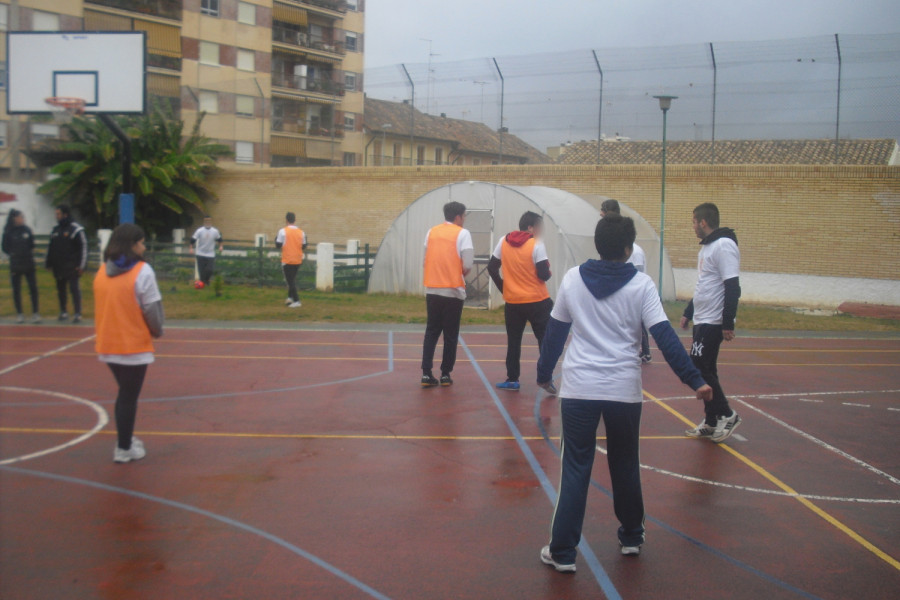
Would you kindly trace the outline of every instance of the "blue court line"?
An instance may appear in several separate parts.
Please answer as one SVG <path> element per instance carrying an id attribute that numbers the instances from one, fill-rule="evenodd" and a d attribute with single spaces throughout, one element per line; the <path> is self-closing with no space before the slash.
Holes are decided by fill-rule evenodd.
<path id="1" fill-rule="evenodd" d="M 355 382 L 392 373 L 394 369 L 394 348 L 393 331 L 388 331 L 388 353 L 387 360 L 388 366 L 387 370 L 369 374 L 320 383 L 271 389 L 192 395 L 169 397 L 140 399 L 140 403 L 186 401 L 212 399 L 222 399 L 231 397 L 248 396 L 304 390 Z M 0 403 L 0 407 L 35 406 L 56 406 L 68 404 L 61 402 L 43 402 L 39 403 L 15 402 L 13 403 Z M 114 404 L 115 400 L 106 400 L 104 401 L 96 401 L 100 404 Z"/>
<path id="2" fill-rule="evenodd" d="M 557 497 L 556 491 L 506 409 L 465 341 L 460 337 L 459 342 L 469 359 L 471 364 L 475 370 L 515 439 L 518 446 L 551 502 L 555 505 Z M 583 535 L 578 547 L 584 559 L 604 593 L 609 600 L 623 600 Z"/>
<path id="3" fill-rule="evenodd" d="M 821 598 L 770 575 L 761 570 L 735 558 L 679 530 L 665 522 L 650 515 L 645 515 L 646 520 L 698 547 L 731 564 L 799 596 L 813 600 L 821 600 Z M 541 392 L 535 394 L 534 413 L 534 418 L 544 440 L 558 457 L 560 454 L 559 448 L 552 441 L 540 417 L 540 410 Z M 612 500 L 612 492 L 591 478 L 591 485 Z"/>
<path id="4" fill-rule="evenodd" d="M 334 575 L 349 584 L 371 596 L 380 600 L 389 600 L 389 598 L 366 584 L 316 556 L 279 537 L 240 521 L 187 504 L 123 488 L 83 479 L 20 468 L 4 466 L 0 466 L 0 471 L 7 471 L 13 473 L 89 487 L 109 492 L 117 493 L 178 509 L 206 517 L 263 538 L 292 552 Z"/>

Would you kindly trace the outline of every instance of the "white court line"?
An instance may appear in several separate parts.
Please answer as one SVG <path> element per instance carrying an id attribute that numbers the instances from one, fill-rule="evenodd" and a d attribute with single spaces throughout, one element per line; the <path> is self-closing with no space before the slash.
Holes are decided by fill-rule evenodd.
<path id="1" fill-rule="evenodd" d="M 33 357 L 22 362 L 12 365 L 4 369 L 0 370 L 0 375 L 4 375 L 12 371 L 28 365 L 58 353 L 62 352 L 92 339 L 96 336 L 92 335 L 70 343 L 53 350 L 47 352 L 38 356 Z"/>
<path id="2" fill-rule="evenodd" d="M 790 393 L 768 394 L 740 394 L 740 398 L 767 399 L 776 399 L 789 397 L 812 396 L 832 396 L 849 395 L 872 394 L 881 394 L 900 393 L 900 389 L 891 389 L 887 390 L 863 390 L 841 391 L 809 392 Z M 659 398 L 660 401 L 685 400 L 695 400 L 697 396 L 676 396 L 670 397 Z"/>
<path id="3" fill-rule="evenodd" d="M 900 412 L 900 408 L 888 407 L 887 410 L 891 411 L 895 411 Z"/>
<path id="4" fill-rule="evenodd" d="M 849 454 L 806 432 L 801 430 L 774 416 L 748 403 L 740 398 L 735 397 L 736 401 L 767 418 L 791 431 L 820 446 L 835 453 L 868 470 L 887 479 L 896 485 L 900 485 L 900 480 L 868 463 Z"/>
<path id="5" fill-rule="evenodd" d="M 97 414 L 97 422 L 91 430 L 65 443 L 47 449 L 24 455 L 3 460 L 0 460 L 0 466 L 7 465 L 40 457 L 67 449 L 84 441 L 96 434 L 108 424 L 109 420 L 108 414 L 103 407 L 92 401 L 67 394 L 58 392 L 28 388 L 3 386 L 0 390 L 7 392 L 27 393 L 52 396 L 69 400 L 88 406 Z"/>
<path id="6" fill-rule="evenodd" d="M 646 470 L 688 481 L 719 487 L 729 488 L 741 491 L 794 498 L 803 498 L 811 500 L 831 501 L 876 504 L 900 504 L 900 499 L 882 499 L 858 498 L 790 493 L 778 490 L 763 489 L 700 478 L 670 471 L 641 463 L 640 467 Z M 606 456 L 606 450 L 597 445 L 596 450 Z M 732 437 L 738 435 L 733 433 Z"/>
<path id="7" fill-rule="evenodd" d="M 867 404 L 848 402 L 842 402 L 842 405 L 858 407 L 871 408 L 871 404 Z"/>
<path id="8" fill-rule="evenodd" d="M 804 398 L 800 398 L 799 401 L 803 402 L 814 403 L 821 403 L 825 402 L 823 400 L 815 399 Z"/>

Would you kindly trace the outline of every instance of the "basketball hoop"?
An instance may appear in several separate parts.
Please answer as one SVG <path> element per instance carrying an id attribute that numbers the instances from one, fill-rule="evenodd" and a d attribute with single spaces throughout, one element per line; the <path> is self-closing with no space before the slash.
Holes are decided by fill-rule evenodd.
<path id="1" fill-rule="evenodd" d="M 60 125 L 69 123 L 75 115 L 83 115 L 86 102 L 84 99 L 69 97 L 49 97 L 44 100 L 49 108 L 55 122 Z"/>

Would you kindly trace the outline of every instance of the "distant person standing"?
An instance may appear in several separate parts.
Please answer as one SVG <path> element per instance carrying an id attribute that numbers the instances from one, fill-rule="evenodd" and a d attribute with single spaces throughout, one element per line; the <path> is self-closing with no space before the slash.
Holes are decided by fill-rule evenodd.
<path id="1" fill-rule="evenodd" d="M 96 349 L 100 361 L 107 363 L 119 387 L 115 405 L 115 416 L 118 438 L 114 453 L 114 463 L 125 463 L 143 458 L 146 454 L 143 443 L 133 436 L 138 400 L 149 364 L 154 362 L 153 338 L 159 338 L 163 333 L 164 316 L 161 296 L 152 267 L 142 260 L 145 249 L 143 229 L 133 224 L 122 224 L 113 231 L 104 253 L 104 264 L 99 268 L 93 284 L 95 305 Z"/>
<path id="2" fill-rule="evenodd" d="M 222 252 L 224 248 L 222 236 L 218 229 L 212 226 L 212 218 L 207 214 L 203 220 L 203 225 L 195 231 L 190 240 L 191 252 L 195 254 L 199 280 L 206 286 L 210 286 L 210 281 L 214 273 L 216 254 L 216 247 L 218 243 L 218 251 Z"/>
<path id="3" fill-rule="evenodd" d="M 14 303 L 17 315 L 17 323 L 23 323 L 25 319 L 22 306 L 21 281 L 24 275 L 29 288 L 32 310 L 32 322 L 37 323 L 41 321 L 39 310 L 39 300 L 33 251 L 35 244 L 33 233 L 25 223 L 24 215 L 21 210 L 11 209 L 2 236 L 2 251 L 9 256 L 11 283 Z"/>
<path id="4" fill-rule="evenodd" d="M 466 206 L 458 202 L 448 202 L 443 208 L 445 223 L 430 228 L 425 240 L 424 281 L 426 299 L 427 321 L 423 347 L 421 387 L 428 388 L 440 385 L 445 387 L 453 384 L 451 373 L 455 365 L 460 324 L 466 293 L 465 275 L 469 274 L 474 262 L 474 247 L 470 232 L 463 228 L 466 215 Z M 433 376 L 433 358 L 437 342 L 443 333 L 443 352 L 440 381 Z"/>
<path id="5" fill-rule="evenodd" d="M 291 308 L 300 308 L 302 304 L 299 299 L 296 283 L 296 278 L 304 257 L 304 251 L 307 247 L 307 238 L 305 232 L 295 225 L 296 217 L 293 212 L 287 212 L 285 227 L 279 230 L 276 236 L 275 245 L 282 251 L 282 270 L 288 289 L 288 297 L 284 303 Z"/>
<path id="6" fill-rule="evenodd" d="M 503 293 L 507 339 L 506 369 L 507 373 L 506 381 L 496 384 L 497 389 L 516 391 L 520 389 L 520 364 L 522 337 L 526 326 L 529 322 L 540 348 L 553 305 L 546 283 L 551 277 L 550 265 L 545 245 L 540 239 L 543 229 L 543 218 L 535 212 L 527 211 L 520 218 L 518 231 L 511 232 L 498 243 L 488 265 L 488 271 L 497 288 Z"/>
<path id="7" fill-rule="evenodd" d="M 74 312 L 73 323 L 79 323 L 82 318 L 82 296 L 80 286 L 80 278 L 86 269 L 88 256 L 88 244 L 84 228 L 72 219 L 70 208 L 66 205 L 59 205 L 56 210 L 57 225 L 52 229 L 46 260 L 46 267 L 51 269 L 55 278 L 60 308 L 59 321 L 68 320 L 67 307 L 67 290 L 71 292 Z"/>
<path id="8" fill-rule="evenodd" d="M 690 437 L 705 438 L 717 443 L 725 441 L 741 423 L 741 418 L 729 405 L 719 380 L 717 369 L 717 358 L 722 341 L 732 341 L 735 337 L 735 320 L 741 291 L 739 282 L 740 258 L 736 235 L 733 229 L 721 227 L 719 211 L 715 204 L 705 202 L 694 209 L 692 222 L 695 233 L 700 240 L 701 248 L 698 259 L 698 276 L 694 295 L 685 310 L 681 319 L 681 327 L 686 329 L 692 319 L 694 324 L 691 358 L 705 380 L 713 389 L 712 399 L 704 404 L 705 420 L 685 433 Z"/>
<path id="9" fill-rule="evenodd" d="M 643 249 L 635 242 L 633 245 L 633 253 L 626 262 L 634 265 L 638 272 L 646 273 L 646 255 Z M 652 362 L 652 356 L 650 351 L 648 329 L 642 325 L 642 332 L 640 356 L 643 364 L 648 364 Z M 621 214 L 619 202 L 614 199 L 607 199 L 601 205 L 601 216 L 604 217 L 608 214 Z"/>

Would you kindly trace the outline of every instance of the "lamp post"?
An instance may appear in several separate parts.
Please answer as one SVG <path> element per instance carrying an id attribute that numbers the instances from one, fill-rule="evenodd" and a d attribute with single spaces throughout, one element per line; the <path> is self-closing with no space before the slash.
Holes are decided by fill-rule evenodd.
<path id="1" fill-rule="evenodd" d="M 661 210 L 659 254 L 658 288 L 661 299 L 663 295 L 663 275 L 664 253 L 665 210 L 666 167 L 667 120 L 667 113 L 671 105 L 672 100 L 677 98 L 677 96 L 665 95 L 658 95 L 653 97 L 658 99 L 660 108 L 663 114 L 662 155 L 661 184 Z"/>

